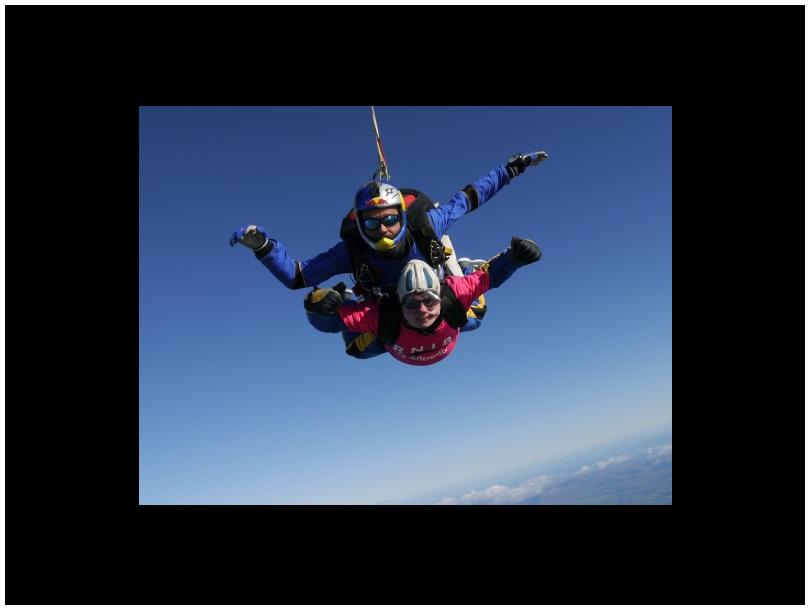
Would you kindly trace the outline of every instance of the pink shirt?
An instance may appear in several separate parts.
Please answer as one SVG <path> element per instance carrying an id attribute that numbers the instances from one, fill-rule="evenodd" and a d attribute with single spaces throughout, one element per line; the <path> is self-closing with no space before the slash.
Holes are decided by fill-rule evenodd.
<path id="1" fill-rule="evenodd" d="M 385 345 L 388 352 L 402 362 L 413 365 L 428 365 L 433 364 L 447 357 L 455 348 L 460 331 L 448 324 L 446 320 L 442 320 L 432 334 L 425 335 L 402 324 L 399 336 L 394 345 Z M 340 306 L 338 312 L 347 328 L 356 332 L 372 333 L 376 335 L 379 323 L 379 307 L 374 301 L 361 303 L 348 303 Z M 456 295 L 465 311 L 469 308 L 473 300 L 485 293 L 489 288 L 489 273 L 479 270 L 465 277 L 449 276 L 445 278 L 446 283 Z"/>

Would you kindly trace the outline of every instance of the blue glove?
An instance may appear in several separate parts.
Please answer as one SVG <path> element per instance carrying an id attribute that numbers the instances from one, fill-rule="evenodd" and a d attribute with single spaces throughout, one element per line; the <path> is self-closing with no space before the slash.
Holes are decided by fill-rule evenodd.
<path id="1" fill-rule="evenodd" d="M 537 165 L 549 157 L 544 151 L 537 151 L 539 152 L 530 153 L 525 155 L 517 153 L 511 157 L 506 164 L 506 169 L 511 179 L 524 172 L 527 167 L 531 165 Z"/>
<path id="2" fill-rule="evenodd" d="M 261 226 L 251 225 L 241 228 L 233 233 L 229 241 L 231 247 L 238 243 L 250 248 L 254 251 L 259 250 L 268 243 L 269 238 L 267 229 Z"/>

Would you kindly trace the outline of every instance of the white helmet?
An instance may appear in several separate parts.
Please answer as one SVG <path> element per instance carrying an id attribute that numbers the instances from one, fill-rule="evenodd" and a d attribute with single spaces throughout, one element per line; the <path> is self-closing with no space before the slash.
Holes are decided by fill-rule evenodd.
<path id="1" fill-rule="evenodd" d="M 409 261 L 403 269 L 400 275 L 397 287 L 397 294 L 401 303 L 403 302 L 407 295 L 415 293 L 427 293 L 437 299 L 440 299 L 440 281 L 437 274 L 431 266 L 422 260 L 415 259 Z"/>

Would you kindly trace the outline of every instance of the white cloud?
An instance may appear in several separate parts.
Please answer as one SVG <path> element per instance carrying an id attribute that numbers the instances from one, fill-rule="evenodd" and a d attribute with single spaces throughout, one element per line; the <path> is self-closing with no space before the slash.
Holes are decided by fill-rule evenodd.
<path id="1" fill-rule="evenodd" d="M 502 485 L 493 485 L 483 490 L 474 490 L 462 495 L 460 499 L 446 498 L 437 504 L 443 505 L 460 504 L 513 504 L 542 493 L 553 483 L 554 478 L 548 475 L 542 475 L 530 479 L 517 487 L 510 487 Z"/>
<path id="2" fill-rule="evenodd" d="M 573 474 L 577 475 L 584 475 L 589 474 L 597 470 L 601 470 L 610 466 L 629 460 L 631 456 L 625 455 L 618 456 L 612 457 L 606 460 L 600 461 L 590 465 L 584 465 Z"/>
<path id="3" fill-rule="evenodd" d="M 612 457 L 607 460 L 601 461 L 596 463 L 595 466 L 598 469 L 603 469 L 616 464 L 624 462 L 630 459 L 628 455 L 619 455 L 621 456 Z"/>
<path id="4" fill-rule="evenodd" d="M 443 505 L 472 504 L 513 504 L 546 492 L 550 487 L 574 476 L 588 475 L 593 473 L 630 460 L 631 456 L 626 454 L 622 454 L 592 464 L 581 466 L 574 474 L 550 475 L 542 475 L 532 478 L 518 486 L 512 487 L 501 485 L 493 485 L 483 490 L 473 490 L 464 494 L 459 498 L 447 497 L 436 504 Z M 641 453 L 641 459 L 655 460 L 672 453 L 672 444 L 646 449 Z M 640 455 L 636 453 L 636 460 Z"/>
<path id="5" fill-rule="evenodd" d="M 661 446 L 653 448 L 649 448 L 645 449 L 645 455 L 648 459 L 652 459 L 662 457 L 667 455 L 671 455 L 672 451 L 672 444 Z"/>

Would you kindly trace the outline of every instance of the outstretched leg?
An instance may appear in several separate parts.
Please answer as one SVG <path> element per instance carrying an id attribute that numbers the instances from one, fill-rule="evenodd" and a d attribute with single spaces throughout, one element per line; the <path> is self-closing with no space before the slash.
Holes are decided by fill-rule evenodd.
<path id="1" fill-rule="evenodd" d="M 452 254 L 446 260 L 445 265 L 447 272 L 455 276 L 466 276 L 473 272 L 487 261 L 482 259 L 457 258 L 451 241 L 448 235 L 443 235 L 441 239 L 442 243 L 447 247 L 451 249 Z M 475 330 L 481 326 L 483 317 L 487 309 L 486 302 L 483 295 L 474 301 L 467 313 L 467 322 L 464 326 L 460 328 L 460 332 L 467 332 Z"/>
<path id="2" fill-rule="evenodd" d="M 486 296 L 482 295 L 473 301 L 467 313 L 468 320 L 466 325 L 459 330 L 465 332 L 475 330 L 480 327 L 483 318 L 487 311 Z M 461 269 L 464 276 L 470 275 L 487 261 L 483 259 L 471 259 L 462 257 L 458 259 L 458 264 Z"/>
<path id="3" fill-rule="evenodd" d="M 344 331 L 342 334 L 346 347 L 346 354 L 359 359 L 368 359 L 386 353 L 386 351 L 382 343 L 378 341 L 375 335 L 371 333 L 362 333 L 350 331 Z"/>

